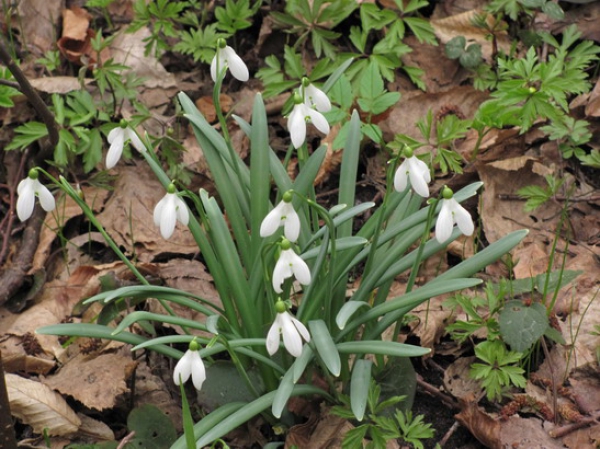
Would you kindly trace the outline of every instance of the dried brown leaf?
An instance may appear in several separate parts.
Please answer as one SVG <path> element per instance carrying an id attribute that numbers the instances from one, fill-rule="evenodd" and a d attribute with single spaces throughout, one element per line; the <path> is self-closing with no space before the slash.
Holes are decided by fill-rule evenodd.
<path id="1" fill-rule="evenodd" d="M 117 397 L 128 390 L 126 383 L 126 376 L 130 374 L 136 363 L 129 357 L 113 353 L 88 356 L 80 353 L 71 359 L 55 374 L 46 378 L 43 382 L 53 389 L 75 398 L 87 407 L 98 410 L 110 409 L 115 405 Z"/>
<path id="2" fill-rule="evenodd" d="M 6 374 L 7 391 L 12 414 L 33 428 L 34 432 L 41 434 L 46 431 L 49 435 L 66 435 L 76 432 L 81 424 L 81 420 L 58 393 L 54 392 L 47 386 L 35 381 L 23 378 L 13 374 Z"/>

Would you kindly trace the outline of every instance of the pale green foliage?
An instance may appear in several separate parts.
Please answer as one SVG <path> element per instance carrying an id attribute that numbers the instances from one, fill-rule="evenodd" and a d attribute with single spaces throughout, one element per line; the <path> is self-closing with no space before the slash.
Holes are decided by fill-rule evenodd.
<path id="1" fill-rule="evenodd" d="M 421 449 L 424 447 L 421 440 L 432 438 L 435 432 L 430 423 L 425 423 L 423 415 L 413 416 L 412 412 L 395 409 L 391 416 L 388 410 L 404 400 L 403 396 L 395 396 L 383 401 L 380 400 L 381 388 L 374 380 L 369 390 L 367 422 L 356 427 L 347 432 L 342 443 L 342 449 L 377 449 L 386 446 L 386 441 L 397 439 Z M 336 406 L 331 408 L 331 413 L 350 420 L 354 418 L 353 413 L 345 406 Z M 367 445 L 363 443 L 367 438 Z"/>
<path id="2" fill-rule="evenodd" d="M 471 365 L 470 375 L 475 379 L 480 381 L 487 394 L 488 400 L 500 400 L 507 387 L 514 386 L 524 388 L 526 384 L 526 380 L 524 376 L 525 371 L 521 368 L 515 365 L 521 360 L 523 354 L 512 351 L 508 351 L 503 343 L 498 340 L 492 341 L 488 340 L 478 344 L 475 348 L 475 353 L 476 357 L 485 363 L 475 363 Z"/>

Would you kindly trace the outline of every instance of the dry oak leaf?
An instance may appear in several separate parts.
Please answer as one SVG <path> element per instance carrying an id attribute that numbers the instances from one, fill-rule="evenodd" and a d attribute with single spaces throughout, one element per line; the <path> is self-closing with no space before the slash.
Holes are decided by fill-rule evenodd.
<path id="1" fill-rule="evenodd" d="M 54 375 L 45 379 L 44 383 L 59 392 L 70 395 L 88 407 L 101 411 L 115 406 L 117 397 L 123 393 L 129 391 L 126 384 L 126 379 L 131 373 L 136 363 L 129 358 L 118 354 L 108 353 L 94 356 L 79 354 L 69 361 Z"/>
<path id="2" fill-rule="evenodd" d="M 41 434 L 45 431 L 52 436 L 61 436 L 76 432 L 81 424 L 81 420 L 69 406 L 60 394 L 53 391 L 47 386 L 35 381 L 23 378 L 13 374 L 6 374 L 6 379 L 9 402 L 12 414 L 25 423 L 31 426 L 35 433 Z"/>

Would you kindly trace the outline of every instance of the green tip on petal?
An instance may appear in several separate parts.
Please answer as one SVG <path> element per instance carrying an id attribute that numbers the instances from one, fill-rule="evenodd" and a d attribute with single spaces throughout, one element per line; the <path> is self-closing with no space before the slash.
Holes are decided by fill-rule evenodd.
<path id="1" fill-rule="evenodd" d="M 282 199 L 285 203 L 289 203 L 292 202 L 293 198 L 293 190 L 287 190 L 283 195 Z"/>
<path id="2" fill-rule="evenodd" d="M 177 190 L 175 185 L 172 183 L 170 183 L 167 188 L 167 193 L 172 194 L 176 193 Z"/>
<path id="3" fill-rule="evenodd" d="M 277 313 L 282 313 L 286 312 L 287 308 L 284 302 L 280 299 L 278 299 L 275 305 L 275 309 Z"/>
<path id="4" fill-rule="evenodd" d="M 223 38 L 219 38 L 217 41 L 217 48 L 222 49 L 224 49 L 226 46 L 227 45 L 225 39 Z"/>
<path id="5" fill-rule="evenodd" d="M 281 249 L 284 250 L 289 250 L 291 247 L 291 242 L 288 240 L 284 238 L 283 238 L 280 244 Z"/>
<path id="6" fill-rule="evenodd" d="M 189 350 L 193 351 L 197 351 L 200 349 L 200 345 L 194 338 L 189 344 Z"/>
<path id="7" fill-rule="evenodd" d="M 29 170 L 28 175 L 29 178 L 34 180 L 38 179 L 39 175 L 37 168 L 33 168 Z"/>
<path id="8" fill-rule="evenodd" d="M 403 152 L 403 155 L 407 158 L 409 158 L 413 157 L 414 153 L 413 149 L 407 146 L 407 148 L 406 146 Z"/>
<path id="9" fill-rule="evenodd" d="M 302 96 L 298 93 L 296 92 L 294 95 L 294 104 L 302 104 L 303 102 Z"/>
<path id="10" fill-rule="evenodd" d="M 442 198 L 449 200 L 450 199 L 453 197 L 453 190 L 446 186 L 445 185 L 442 191 Z"/>

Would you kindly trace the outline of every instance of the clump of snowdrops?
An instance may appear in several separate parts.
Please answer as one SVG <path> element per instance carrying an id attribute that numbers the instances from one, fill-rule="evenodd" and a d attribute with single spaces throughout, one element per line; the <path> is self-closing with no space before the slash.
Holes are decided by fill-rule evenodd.
<path id="1" fill-rule="evenodd" d="M 124 120 L 108 134 L 107 168 L 115 166 L 128 142 L 139 151 L 165 188 L 165 195 L 155 207 L 154 221 L 164 239 L 169 239 L 178 225 L 190 229 L 220 297 L 222 307 L 184 291 L 151 285 L 125 256 L 95 218 L 89 206 L 64 177 L 57 179 L 40 169 L 33 169 L 19 186 L 18 215 L 22 221 L 30 217 L 36 196 L 46 211 L 54 209 L 54 198 L 39 179 L 41 173 L 74 199 L 115 252 L 139 279 L 139 284 L 96 295 L 86 301 L 110 305 L 128 298 L 156 298 L 170 311 L 169 302 L 185 306 L 207 317 L 202 323 L 174 315 L 136 311 L 125 314 L 116 327 L 95 323 L 62 324 L 39 329 L 39 333 L 112 339 L 132 344 L 134 352 L 143 348 L 177 359 L 172 380 L 182 388 L 185 433 L 172 448 L 203 447 L 262 412 L 274 426 L 281 421 L 293 425 L 293 416 L 285 409 L 290 396 L 321 397 L 331 404 L 342 404 L 342 394 L 349 394 L 349 406 L 356 420 L 363 420 L 372 381 L 394 357 L 419 357 L 430 350 L 397 342 L 400 320 L 415 307 L 434 296 L 476 286 L 481 281 L 471 277 L 514 247 L 526 235 L 524 231 L 510 234 L 417 288 L 415 278 L 421 262 L 463 234 L 470 235 L 475 230 L 471 216 L 459 203 L 476 194 L 481 184 L 475 183 L 455 192 L 445 187 L 438 198 L 428 198 L 432 169 L 408 148 L 389 161 L 387 193 L 379 207 L 372 202 L 356 204 L 355 191 L 360 148 L 360 122 L 357 112 L 352 115 L 349 135 L 343 152 L 337 205 L 328 210 L 316 202 L 313 184 L 326 152 L 325 145 L 310 152 L 306 142 L 307 126 L 315 126 L 323 135 L 330 132 L 325 114 L 331 107 L 326 94 L 346 67 L 341 67 L 320 87 L 305 79 L 294 93 L 294 106 L 287 119 L 291 143 L 287 161 L 293 152 L 299 161 L 300 173 L 292 180 L 285 166 L 269 146 L 267 119 L 261 94 L 255 96 L 251 124 L 238 117 L 233 117 L 250 139 L 249 165 L 234 152 L 219 105 L 219 93 L 227 71 L 243 82 L 250 76 L 244 63 L 231 47 L 220 41 L 210 72 L 215 82 L 214 97 L 223 135 L 209 124 L 184 92 L 177 97 L 209 164 L 220 202 L 203 190 L 192 192 L 171 182 L 144 140 Z M 193 425 L 183 385 L 190 378 L 198 391 L 210 377 L 213 357 L 226 352 L 253 399 L 245 402 L 231 399 Z M 149 338 L 126 331 L 135 323 L 168 323 L 214 335 L 210 338 L 188 334 Z M 410 274 L 405 294 L 388 297 L 394 277 L 409 270 Z M 371 215 L 355 233 L 355 218 L 371 208 Z M 347 287 L 350 277 L 360 278 L 360 286 L 348 298 Z M 390 340 L 381 339 L 388 327 L 394 329 Z M 326 380 L 315 385 L 314 379 Z"/>

